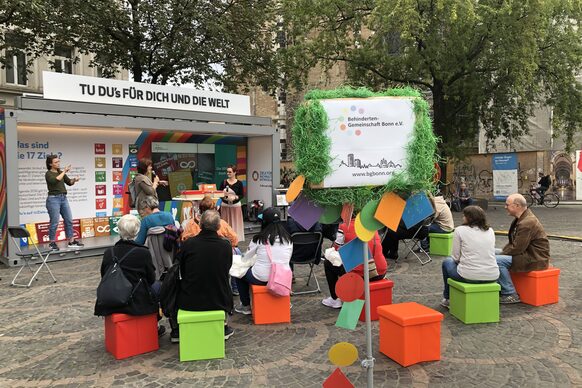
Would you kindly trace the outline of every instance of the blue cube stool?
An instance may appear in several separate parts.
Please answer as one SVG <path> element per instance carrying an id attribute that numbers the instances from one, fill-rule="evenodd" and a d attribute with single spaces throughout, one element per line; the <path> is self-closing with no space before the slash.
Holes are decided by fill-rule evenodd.
<path id="1" fill-rule="evenodd" d="M 450 288 L 449 310 L 451 314 L 461 321 L 466 324 L 499 322 L 499 296 L 500 286 L 497 282 L 475 284 L 459 282 L 449 278 L 447 282 Z"/>

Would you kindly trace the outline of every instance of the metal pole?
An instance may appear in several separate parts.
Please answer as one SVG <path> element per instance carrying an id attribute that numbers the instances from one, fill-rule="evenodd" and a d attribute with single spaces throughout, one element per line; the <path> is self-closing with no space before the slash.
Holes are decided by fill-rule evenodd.
<path id="1" fill-rule="evenodd" d="M 372 352 L 372 337 L 371 322 L 370 299 L 370 292 L 369 267 L 368 263 L 369 257 L 368 253 L 369 249 L 367 242 L 364 245 L 364 262 L 365 302 L 365 314 L 366 336 L 366 357 L 361 363 L 363 368 L 367 369 L 367 388 L 373 388 L 373 374 L 374 360 Z"/>

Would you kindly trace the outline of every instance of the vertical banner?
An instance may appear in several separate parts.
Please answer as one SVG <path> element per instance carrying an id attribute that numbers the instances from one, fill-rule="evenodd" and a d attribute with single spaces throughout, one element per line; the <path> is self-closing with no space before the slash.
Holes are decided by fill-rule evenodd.
<path id="1" fill-rule="evenodd" d="M 262 200 L 265 208 L 272 206 L 272 197 L 273 193 L 272 180 L 272 141 L 270 137 L 256 137 L 248 139 L 247 170 L 247 203 L 251 203 L 254 200 Z"/>
<path id="2" fill-rule="evenodd" d="M 492 158 L 493 188 L 494 199 L 499 200 L 504 200 L 511 194 L 518 192 L 518 161 L 516 153 L 506 153 L 504 154 L 494 154 Z"/>
<path id="3" fill-rule="evenodd" d="M 578 150 L 577 152 L 576 150 L 576 167 L 575 171 L 576 187 L 576 200 L 582 200 L 582 150 Z"/>
<path id="4" fill-rule="evenodd" d="M 237 162 L 237 145 L 232 145 L 216 144 L 215 147 L 215 171 L 214 184 L 215 182 L 218 188 L 222 182 L 227 178 L 226 173 L 226 169 L 228 165 L 235 165 L 238 169 Z"/>
<path id="5" fill-rule="evenodd" d="M 6 150 L 5 145 L 5 122 L 4 109 L 0 107 L 0 234 L 1 232 L 0 241 L 0 255 L 6 256 L 7 244 L 7 214 L 6 203 L 7 199 L 6 186 L 6 161 L 5 154 Z"/>

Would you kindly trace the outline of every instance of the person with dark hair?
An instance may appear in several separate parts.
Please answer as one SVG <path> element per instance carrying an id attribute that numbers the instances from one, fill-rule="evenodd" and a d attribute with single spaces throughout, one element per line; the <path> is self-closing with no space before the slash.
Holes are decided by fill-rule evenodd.
<path id="1" fill-rule="evenodd" d="M 263 211 L 261 215 L 261 231 L 253 237 L 248 249 L 243 258 L 244 262 L 255 261 L 242 278 L 236 280 L 241 302 L 235 309 L 236 312 L 247 315 L 251 314 L 250 299 L 250 284 L 266 285 L 269 280 L 271 272 L 271 261 L 287 266 L 289 269 L 289 262 L 292 256 L 293 246 L 290 235 L 286 230 L 281 221 L 280 211 L 272 207 Z"/>
<path id="2" fill-rule="evenodd" d="M 463 224 L 454 230 L 453 239 L 453 245 L 451 257 L 446 258 L 442 264 L 442 269 L 444 285 L 443 298 L 440 305 L 449 308 L 449 286 L 447 282 L 448 278 L 467 283 L 482 283 L 495 282 L 499 277 L 499 268 L 496 261 L 495 252 L 495 237 L 493 229 L 487 224 L 486 215 L 483 209 L 478 206 L 468 206 L 463 209 Z"/>
<path id="3" fill-rule="evenodd" d="M 159 203 L 156 197 L 150 196 L 145 196 L 138 205 L 142 208 L 140 215 L 142 216 L 140 229 L 135 241 L 139 244 L 145 244 L 149 229 L 155 227 L 160 226 L 164 227 L 168 225 L 175 225 L 175 220 L 173 215 L 168 212 L 159 210 Z"/>
<path id="4" fill-rule="evenodd" d="M 242 212 L 241 200 L 244 196 L 244 190 L 242 182 L 238 180 L 236 175 L 237 171 L 236 166 L 230 165 L 226 168 L 227 178 L 220 185 L 219 190 L 223 191 L 224 195 L 220 211 L 221 216 L 233 229 L 236 232 L 239 242 L 245 240 L 244 233 L 244 224 Z"/>
<path id="5" fill-rule="evenodd" d="M 227 315 L 232 311 L 233 301 L 229 283 L 229 271 L 232 265 L 232 250 L 231 245 L 228 241 L 217 234 L 220 226 L 220 216 L 216 210 L 207 210 L 202 215 L 200 220 L 201 232 L 196 236 L 185 241 L 176 259 L 180 264 L 181 279 L 177 299 L 177 307 L 182 310 L 193 311 L 200 311 L 223 310 Z M 174 317 L 170 322 L 172 327 L 171 342 L 179 342 L 179 334 L 177 325 Z M 234 333 L 225 320 L 224 333 L 225 339 L 230 338 Z"/>
<path id="6" fill-rule="evenodd" d="M 545 192 L 548 190 L 551 185 L 551 179 L 550 175 L 544 175 L 544 173 L 543 172 L 539 172 L 539 176 L 538 187 L 534 190 L 539 194 L 540 198 L 540 203 L 543 204 Z"/>
<path id="7" fill-rule="evenodd" d="M 466 183 L 462 182 L 459 187 L 458 191 L 454 195 L 453 206 L 455 211 L 462 211 L 465 207 L 473 205 L 474 201 L 471 197 L 469 190 L 467 187 Z"/>
<path id="8" fill-rule="evenodd" d="M 137 174 L 134 179 L 134 181 L 136 192 L 136 196 L 135 200 L 136 208 L 141 216 L 143 217 L 142 212 L 143 208 L 140 207 L 142 202 L 145 197 L 150 196 L 158 199 L 157 189 L 159 185 L 167 185 L 167 181 L 161 181 L 153 170 L 153 163 L 151 159 L 143 158 L 139 160 L 137 167 Z"/>
<path id="9" fill-rule="evenodd" d="M 50 219 L 49 232 L 50 248 L 55 251 L 59 250 L 56 240 L 56 232 L 61 215 L 65 226 L 65 232 L 69 248 L 79 248 L 85 245 L 75 239 L 74 235 L 72 215 L 67 196 L 67 191 L 64 185 L 72 186 L 81 179 L 78 177 L 72 178 L 68 177 L 66 173 L 70 171 L 71 165 L 66 166 L 63 171 L 60 168 L 60 158 L 56 155 L 49 155 L 46 160 L 46 167 L 48 171 L 44 174 L 48 190 L 48 196 L 46 202 L 46 207 Z"/>
<path id="10" fill-rule="evenodd" d="M 324 262 L 324 269 L 330 293 L 330 297 L 323 299 L 322 304 L 328 307 L 336 309 L 341 308 L 343 303 L 338 297 L 335 291 L 336 285 L 340 277 L 346 273 L 345 269 L 341 261 L 332 263 L 326 251 L 326 259 Z M 368 246 L 371 253 L 369 260 L 369 274 L 371 282 L 383 279 L 387 271 L 387 263 L 382 251 L 381 240 L 377 231 L 373 238 L 368 242 Z M 336 239 L 332 247 L 337 250 L 357 237 L 355 230 L 355 218 L 348 224 L 344 223 L 339 226 Z M 364 267 L 362 263 L 350 271 L 364 277 Z"/>

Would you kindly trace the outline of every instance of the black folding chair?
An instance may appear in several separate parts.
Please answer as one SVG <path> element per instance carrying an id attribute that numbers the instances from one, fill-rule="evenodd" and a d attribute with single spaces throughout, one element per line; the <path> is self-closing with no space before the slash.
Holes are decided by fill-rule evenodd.
<path id="1" fill-rule="evenodd" d="M 43 266 L 47 269 L 53 280 L 56 284 L 57 281 L 52 272 L 47 262 L 49 256 L 52 251 L 50 248 L 39 249 L 38 245 L 32 240 L 28 231 L 22 227 L 8 227 L 8 232 L 13 242 L 17 249 L 16 255 L 24 260 L 24 264 L 16 274 L 11 283 L 12 286 L 21 287 L 30 287 L 32 283 L 37 277 Z M 16 283 L 16 280 L 26 266 L 33 274 L 28 283 Z M 27 239 L 29 248 L 25 249 L 21 249 L 20 240 L 22 237 Z M 35 272 L 31 266 L 31 264 L 40 264 L 38 268 Z M 42 260 L 39 262 L 33 262 L 38 259 Z"/>
<path id="2" fill-rule="evenodd" d="M 293 243 L 293 252 L 290 263 L 294 265 L 299 264 L 308 264 L 310 267 L 310 271 L 306 286 L 309 286 L 312 275 L 316 284 L 316 289 L 297 292 L 293 292 L 293 295 L 297 295 L 315 293 L 321 292 L 317 277 L 314 271 L 314 267 L 321 259 L 321 248 L 323 236 L 321 232 L 297 232 L 290 235 Z"/>

